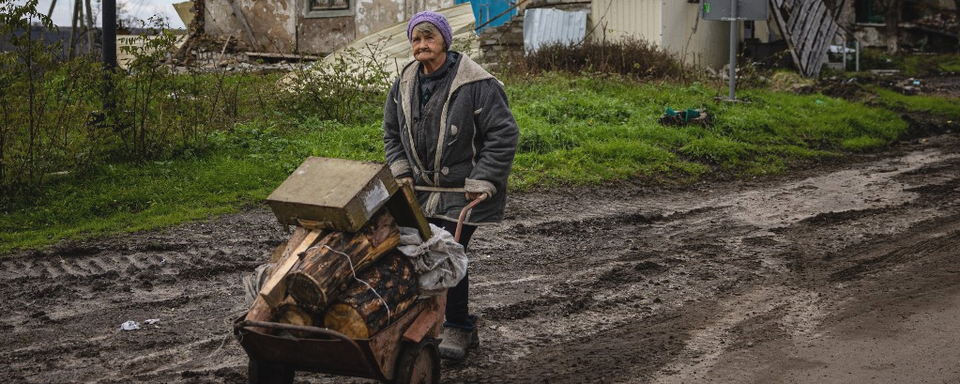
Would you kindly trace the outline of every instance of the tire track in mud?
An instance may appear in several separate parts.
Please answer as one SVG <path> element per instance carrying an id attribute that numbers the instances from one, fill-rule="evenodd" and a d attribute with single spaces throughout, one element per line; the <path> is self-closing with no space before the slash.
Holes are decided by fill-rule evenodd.
<path id="1" fill-rule="evenodd" d="M 820 293 L 832 294 L 899 267 L 928 261 L 881 248 L 889 234 L 903 250 L 920 245 L 933 254 L 933 241 L 958 242 L 955 227 L 936 225 L 946 217 L 957 222 L 956 172 L 956 158 L 935 149 L 914 151 L 897 160 L 881 159 L 836 170 L 761 182 L 703 184 L 677 191 L 651 191 L 636 187 L 604 190 L 599 197 L 578 192 L 511 196 L 507 221 L 480 230 L 470 248 L 472 306 L 481 316 L 481 345 L 464 363 L 443 362 L 444 383 L 552 383 L 655 382 L 697 377 L 726 365 L 729 354 L 751 350 L 747 344 L 782 338 L 799 344 L 817 334 L 825 314 L 836 308 L 835 297 L 820 297 Z M 115 242 L 107 240 L 0 259 L 0 293 L 9 299 L 0 303 L 0 360 L 12 362 L 0 368 L 0 376 L 26 383 L 81 381 L 107 383 L 245 383 L 246 355 L 230 335 L 229 318 L 245 309 L 239 277 L 252 272 L 286 236 L 274 228 L 275 219 L 266 209 L 160 233 L 141 234 Z M 298 373 L 298 383 L 367 383 L 371 381 Z M 160 317 L 159 327 L 121 333 L 120 322 Z M 830 274 L 847 268 L 851 279 L 830 283 Z M 924 206 L 921 201 L 932 197 L 937 203 Z M 926 240 L 921 233 L 941 233 Z"/>
<path id="2" fill-rule="evenodd" d="M 829 280 L 835 282 L 850 280 L 897 265 L 916 260 L 946 250 L 960 250 L 960 215 L 953 216 L 922 223 L 907 236 L 894 239 L 885 238 L 882 242 L 873 242 L 842 250 L 841 254 L 830 258 L 841 265 L 850 265 L 828 275 Z"/>
<path id="3" fill-rule="evenodd" d="M 731 348 L 745 347 L 721 341 L 735 339 L 741 329 L 757 327 L 785 328 L 789 339 L 803 340 L 825 316 L 818 298 L 808 289 L 788 286 L 749 294 L 756 283 L 772 278 L 790 282 L 793 278 L 790 255 L 807 252 L 806 245 L 792 238 L 791 228 L 800 225 L 809 229 L 819 221 L 848 229 L 883 213 L 898 214 L 898 210 L 914 201 L 922 190 L 911 190 L 911 184 L 891 181 L 905 174 L 922 172 L 923 167 L 957 158 L 930 150 L 905 156 L 905 160 L 881 161 L 855 169 L 839 171 L 745 192 L 683 192 L 651 212 L 649 203 L 641 199 L 611 203 L 601 199 L 594 205 L 580 205 L 561 213 L 538 215 L 498 230 L 508 241 L 498 243 L 500 249 L 487 248 L 480 235 L 471 250 L 484 256 L 470 266 L 478 282 L 475 297 L 496 299 L 481 305 L 483 315 L 497 326 L 480 334 L 512 341 L 486 353 L 499 356 L 478 364 L 485 371 L 506 369 L 514 377 L 539 382 L 604 382 L 612 376 L 616 382 L 701 377 L 692 373 L 708 371 Z M 591 358 L 573 352 L 573 357 L 560 357 L 550 351 L 560 350 L 569 355 L 574 334 L 592 342 L 636 322 L 650 326 L 653 319 L 718 300 L 725 309 L 713 314 L 698 328 L 677 324 L 679 345 L 673 365 L 662 367 L 656 379 L 649 377 L 650 367 L 632 371 L 612 368 L 604 381 L 587 376 L 556 375 L 536 367 L 542 364 L 553 369 Z M 500 273 L 519 294 L 509 296 L 483 288 L 505 284 L 482 278 L 486 273 L 506 269 L 503 263 L 539 276 L 534 280 L 523 280 L 519 274 Z M 622 271 L 643 266 L 639 260 L 661 267 L 653 277 L 637 273 L 621 282 L 616 277 L 631 275 Z M 581 245 L 597 246 L 596 236 L 612 237 L 604 247 L 586 251 Z M 471 382 L 482 377 L 468 374 L 453 376 L 453 382 Z M 589 257 L 591 265 L 577 265 L 576 260 Z M 550 274 L 568 268 L 576 273 Z M 662 290 L 656 280 L 668 282 Z M 543 326 L 543 318 L 555 319 Z M 867 229 L 881 233 L 883 228 Z M 732 299 L 719 299 L 733 293 Z"/>

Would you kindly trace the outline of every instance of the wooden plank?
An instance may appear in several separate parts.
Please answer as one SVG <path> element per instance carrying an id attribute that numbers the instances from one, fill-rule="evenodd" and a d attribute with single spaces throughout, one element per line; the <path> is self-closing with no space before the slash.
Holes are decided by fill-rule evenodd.
<path id="1" fill-rule="evenodd" d="M 818 28 L 822 19 L 822 13 L 812 13 L 808 24 L 804 25 L 804 29 L 801 35 L 797 45 L 801 59 L 801 61 L 806 68 L 812 45 L 815 41 L 815 38 L 818 31 Z"/>
<path id="2" fill-rule="evenodd" d="M 788 18 L 792 14 L 800 0 L 771 0 L 773 4 L 772 3 L 773 8 L 780 8 L 783 12 L 787 14 Z"/>
<path id="3" fill-rule="evenodd" d="M 308 229 L 298 226 L 297 225 L 290 237 L 282 246 L 281 252 L 273 254 L 269 262 L 272 263 L 276 263 L 290 255 L 304 240 L 310 231 Z"/>
<path id="4" fill-rule="evenodd" d="M 817 63 L 823 61 L 823 55 L 831 42 L 831 38 L 828 34 L 828 32 L 830 25 L 828 17 L 825 15 L 818 26 L 816 35 L 811 37 L 810 45 L 808 48 L 808 54 L 807 65 L 812 68 L 817 66 Z"/>
<path id="5" fill-rule="evenodd" d="M 810 14 L 803 25 L 802 31 L 798 35 L 799 40 L 797 46 L 800 52 L 801 60 L 805 64 L 809 55 L 809 51 L 814 41 L 823 16 L 822 9 L 824 3 L 820 2 L 814 8 L 810 10 Z"/>
<path id="6" fill-rule="evenodd" d="M 782 11 L 779 7 L 772 7 L 778 29 L 780 30 L 780 32 L 788 46 L 788 50 L 790 53 L 794 63 L 798 68 L 802 68 L 800 64 L 796 53 L 795 48 L 791 40 L 788 32 L 785 28 L 786 23 L 783 16 Z"/>
<path id="7" fill-rule="evenodd" d="M 426 219 L 422 212 L 421 207 L 411 186 L 405 185 L 391 197 L 386 206 L 396 221 L 399 226 L 416 228 L 424 241 L 432 237 L 432 232 Z"/>
<path id="8" fill-rule="evenodd" d="M 820 33 L 815 38 L 816 42 L 811 49 L 808 61 L 808 70 L 809 76 L 814 76 L 818 74 L 826 58 L 828 48 L 834 37 L 839 26 L 832 18 L 829 13 L 825 13 L 819 29 Z"/>
<path id="9" fill-rule="evenodd" d="M 811 65 L 811 60 L 819 60 L 822 56 L 823 44 L 828 44 L 830 43 L 823 35 L 829 22 L 828 16 L 825 5 L 818 8 L 819 12 L 814 16 L 815 23 L 810 24 L 808 32 L 804 37 L 805 41 L 802 47 L 802 54 L 801 56 L 806 64 L 805 68 L 817 67 L 816 63 Z"/>
<path id="10" fill-rule="evenodd" d="M 805 9 L 801 16 L 797 21 L 797 24 L 791 30 L 791 32 L 797 47 L 800 51 L 801 56 L 804 49 L 804 45 L 806 44 L 806 37 L 809 33 L 813 19 L 818 17 L 816 10 L 823 3 L 818 0 L 810 0 L 813 4 L 812 6 Z"/>
<path id="11" fill-rule="evenodd" d="M 801 0 L 801 5 L 797 13 L 792 12 L 789 17 L 786 29 L 790 32 L 794 32 L 798 27 L 797 27 L 800 23 L 805 17 L 809 9 L 813 4 L 814 0 Z"/>
<path id="12" fill-rule="evenodd" d="M 823 43 L 819 45 L 818 53 L 820 52 L 819 60 L 816 61 L 814 68 L 810 69 L 812 74 L 818 74 L 823 64 L 825 57 L 827 54 L 829 43 L 836 34 L 838 29 L 840 28 L 840 24 L 836 23 L 830 16 L 829 21 L 829 25 L 827 28 L 827 32 L 822 39 Z"/>
<path id="13" fill-rule="evenodd" d="M 413 323 L 407 329 L 402 336 L 403 340 L 409 342 L 418 343 L 428 334 L 436 338 L 439 334 L 439 329 L 444 315 L 443 310 L 444 307 L 441 298 L 445 298 L 445 294 L 433 298 L 428 302 L 422 304 L 425 308 L 417 316 Z"/>
<path id="14" fill-rule="evenodd" d="M 792 31 L 797 32 L 805 32 L 811 26 L 811 19 L 815 18 L 818 14 L 817 9 L 824 4 L 820 0 L 806 0 L 805 5 L 807 5 L 802 11 L 797 20 Z"/>
<path id="15" fill-rule="evenodd" d="M 280 284 L 283 278 L 296 263 L 299 259 L 298 255 L 310 247 L 324 231 L 315 229 L 310 231 L 301 243 L 289 254 L 278 262 L 271 275 L 259 292 L 259 295 L 269 307 L 274 308 L 278 307 L 281 303 L 284 297 L 285 289 L 284 285 Z"/>

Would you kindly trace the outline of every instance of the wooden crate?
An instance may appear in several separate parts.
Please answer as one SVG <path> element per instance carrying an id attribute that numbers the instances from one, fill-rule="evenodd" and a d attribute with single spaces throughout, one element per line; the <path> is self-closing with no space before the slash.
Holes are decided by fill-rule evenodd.
<path id="1" fill-rule="evenodd" d="M 309 157 L 267 198 L 267 202 L 278 219 L 283 224 L 350 232 L 358 231 L 379 209 L 383 207 L 398 188 L 395 180 L 385 164 L 350 160 L 315 157 Z"/>

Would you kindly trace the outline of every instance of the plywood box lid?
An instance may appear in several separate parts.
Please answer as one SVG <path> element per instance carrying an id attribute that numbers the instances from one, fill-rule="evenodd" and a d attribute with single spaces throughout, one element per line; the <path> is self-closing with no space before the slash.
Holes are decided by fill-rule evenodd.
<path id="1" fill-rule="evenodd" d="M 373 214 L 383 206 L 397 189 L 396 181 L 385 164 L 351 160 L 315 157 L 309 157 L 267 198 L 267 202 L 281 223 L 291 225 L 301 225 L 305 222 L 310 222 L 317 227 L 350 232 L 358 231 Z"/>

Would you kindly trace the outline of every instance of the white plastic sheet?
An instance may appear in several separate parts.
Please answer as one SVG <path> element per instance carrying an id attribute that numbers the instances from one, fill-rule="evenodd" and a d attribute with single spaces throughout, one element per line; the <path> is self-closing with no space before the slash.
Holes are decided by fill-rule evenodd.
<path id="1" fill-rule="evenodd" d="M 420 275 L 420 288 L 427 295 L 440 293 L 445 289 L 453 287 L 465 276 L 468 262 L 463 246 L 455 241 L 453 236 L 447 231 L 437 226 L 430 224 L 433 237 L 423 242 L 416 228 L 400 227 L 401 236 L 399 250 L 407 256 L 415 258 L 414 264 Z"/>

